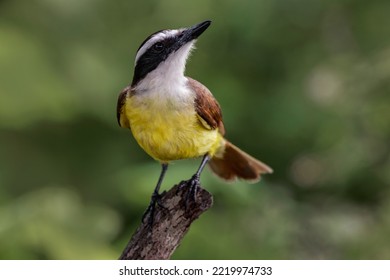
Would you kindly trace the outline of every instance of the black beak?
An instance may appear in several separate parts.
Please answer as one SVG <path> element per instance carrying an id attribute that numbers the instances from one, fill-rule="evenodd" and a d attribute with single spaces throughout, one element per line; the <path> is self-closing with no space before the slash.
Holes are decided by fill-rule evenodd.
<path id="1" fill-rule="evenodd" d="M 191 41 L 196 39 L 210 26 L 211 22 L 212 21 L 208 20 L 201 23 L 195 25 L 184 30 L 181 38 L 182 44 L 184 44 Z"/>

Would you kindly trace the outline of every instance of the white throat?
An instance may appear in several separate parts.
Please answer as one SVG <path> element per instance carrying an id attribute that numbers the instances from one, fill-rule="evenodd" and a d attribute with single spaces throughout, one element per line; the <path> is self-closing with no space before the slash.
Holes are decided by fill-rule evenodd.
<path id="1" fill-rule="evenodd" d="M 185 86 L 187 80 L 184 75 L 186 63 L 186 61 L 193 47 L 194 42 L 190 42 L 185 45 L 181 47 L 177 52 L 171 53 L 167 59 L 158 65 L 158 67 L 149 73 L 135 86 L 135 90 L 143 92 L 148 91 L 158 92 L 173 93 Z"/>

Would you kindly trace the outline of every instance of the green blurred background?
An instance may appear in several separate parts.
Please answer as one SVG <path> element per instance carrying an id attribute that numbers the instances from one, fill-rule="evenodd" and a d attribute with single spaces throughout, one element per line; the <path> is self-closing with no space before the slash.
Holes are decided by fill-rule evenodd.
<path id="1" fill-rule="evenodd" d="M 146 36 L 160 29 L 186 27 L 207 19 L 213 20 L 212 26 L 198 39 L 197 48 L 187 66 L 187 74 L 208 86 L 222 105 L 228 139 L 274 168 L 275 172 L 253 186 L 243 183 L 226 184 L 206 171 L 201 182 L 214 195 L 215 205 L 196 222 L 172 258 L 179 259 L 390 259 L 390 0 L 338 0 L 211 1 L 47 0 L 1 0 L 0 7 L 0 259 L 117 259 L 139 222 L 160 173 L 160 167 L 139 148 L 129 131 L 119 128 L 116 119 L 116 102 L 118 94 L 131 80 L 135 52 Z M 165 188 L 191 176 L 199 164 L 199 159 L 173 163 L 164 184 Z"/>

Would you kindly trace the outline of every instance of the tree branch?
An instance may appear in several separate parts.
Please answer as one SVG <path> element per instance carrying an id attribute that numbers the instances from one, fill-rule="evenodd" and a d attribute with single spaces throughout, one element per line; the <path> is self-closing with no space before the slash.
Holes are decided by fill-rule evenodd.
<path id="1" fill-rule="evenodd" d="M 182 182 L 178 185 L 176 185 L 167 192 L 162 193 L 161 203 L 165 208 L 156 206 L 154 220 L 152 229 L 148 224 L 149 214 L 145 217 L 145 223 L 143 221 L 131 238 L 119 259 L 121 260 L 142 259 L 169 259 L 188 231 L 190 226 L 201 214 L 209 209 L 213 203 L 212 195 L 207 191 L 200 187 L 197 190 L 194 200 L 189 199 L 186 207 L 186 200 L 189 189 L 186 185 L 186 182 Z"/>

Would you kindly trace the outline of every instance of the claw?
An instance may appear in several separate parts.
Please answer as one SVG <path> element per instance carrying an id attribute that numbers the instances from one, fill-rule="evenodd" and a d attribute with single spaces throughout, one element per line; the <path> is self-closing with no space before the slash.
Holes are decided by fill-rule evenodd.
<path id="1" fill-rule="evenodd" d="M 189 188 L 186 195 L 186 199 L 185 204 L 187 209 L 190 203 L 190 202 L 194 202 L 196 199 L 197 192 L 199 187 L 200 187 L 200 180 L 199 175 L 195 174 L 191 179 L 185 182 L 185 186 Z"/>
<path id="2" fill-rule="evenodd" d="M 168 163 L 163 163 L 161 172 L 156 186 L 152 195 L 150 203 L 148 207 L 144 213 L 142 217 L 142 222 L 145 223 L 146 216 L 149 214 L 148 223 L 150 228 L 152 228 L 154 220 L 154 216 L 156 205 L 164 209 L 168 209 L 161 204 L 161 198 L 165 191 L 161 194 L 159 194 L 159 190 L 164 177 L 168 167 Z"/>
<path id="3" fill-rule="evenodd" d="M 146 218 L 148 215 L 149 213 L 148 222 L 147 220 L 149 227 L 153 228 L 152 227 L 154 222 L 154 216 L 156 208 L 156 206 L 160 207 L 165 210 L 167 210 L 167 209 L 161 202 L 162 194 L 160 194 L 157 192 L 153 192 L 150 203 L 148 207 L 144 213 L 142 217 L 142 222 L 145 223 Z"/>

